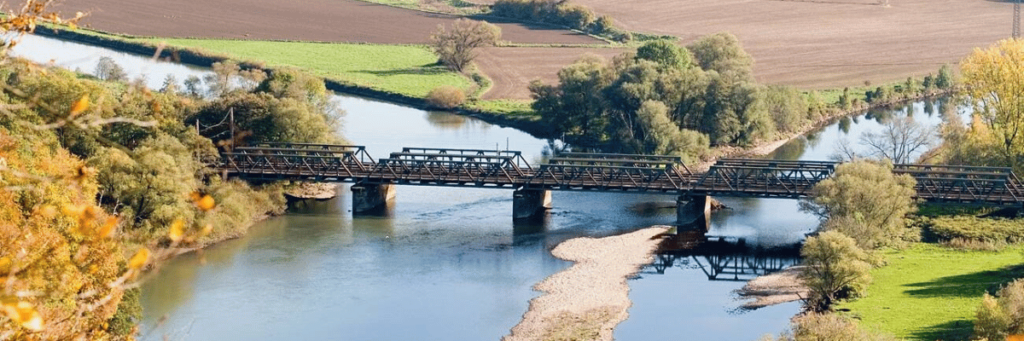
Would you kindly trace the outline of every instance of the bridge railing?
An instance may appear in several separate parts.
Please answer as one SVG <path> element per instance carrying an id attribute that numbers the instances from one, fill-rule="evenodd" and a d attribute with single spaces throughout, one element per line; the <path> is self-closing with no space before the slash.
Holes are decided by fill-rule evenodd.
<path id="1" fill-rule="evenodd" d="M 371 174 L 378 181 L 442 185 L 474 185 L 511 186 L 525 177 L 532 175 L 532 170 L 519 151 L 511 151 L 406 147 L 400 152 L 391 153 L 389 157 L 378 161 Z"/>
<path id="2" fill-rule="evenodd" d="M 518 168 L 522 169 L 528 172 L 531 168 L 530 164 L 522 155 L 522 151 L 508 150 L 463 149 L 441 148 L 410 147 L 403 147 L 402 153 L 423 154 L 433 154 L 470 157 L 472 156 L 479 157 L 487 156 L 502 157 L 509 157 L 510 162 L 514 164 Z"/>
<path id="3" fill-rule="evenodd" d="M 1019 180 L 1009 167 L 989 167 L 946 165 L 933 165 L 901 164 L 894 166 L 894 173 L 912 175 L 916 180 L 917 197 L 932 201 L 975 202 L 980 203 L 984 202 L 1005 204 L 1022 202 L 1024 197 Z"/>
<path id="4" fill-rule="evenodd" d="M 560 159 L 605 160 L 623 162 L 628 164 L 618 164 L 624 166 L 628 166 L 632 164 L 641 165 L 649 164 L 651 162 L 659 163 L 666 162 L 670 163 L 679 168 L 681 172 L 687 175 L 692 175 L 692 173 L 686 165 L 682 162 L 682 158 L 677 156 L 648 155 L 638 154 L 602 153 L 564 152 L 563 152 L 555 155 L 551 160 Z"/>
<path id="5" fill-rule="evenodd" d="M 277 148 L 285 148 L 295 150 L 302 150 L 315 151 L 319 150 L 326 151 L 352 151 L 355 158 L 362 163 L 367 165 L 375 163 L 374 158 L 366 151 L 365 146 L 357 145 L 320 144 L 316 143 L 302 143 L 280 142 L 265 142 L 256 146 L 256 148 L 262 147 Z"/>
<path id="6" fill-rule="evenodd" d="M 827 162 L 807 162 L 776 160 L 721 159 L 699 178 L 693 184 L 691 191 L 710 194 L 732 192 L 749 194 L 750 196 L 771 197 L 795 197 L 806 196 L 816 183 L 829 177 L 835 172 L 835 163 Z"/>
<path id="7" fill-rule="evenodd" d="M 687 169 L 678 167 L 681 163 L 679 158 L 671 157 L 648 157 L 637 155 L 619 154 L 572 153 L 560 154 L 541 165 L 537 173 L 525 183 L 526 188 L 535 187 L 553 186 L 562 188 L 604 190 L 643 191 L 680 191 L 686 188 L 689 173 Z"/>
<path id="8" fill-rule="evenodd" d="M 333 178 L 341 180 L 358 178 L 366 172 L 354 166 L 358 165 L 352 161 L 354 153 L 350 151 L 342 152 L 334 152 L 341 155 L 330 155 L 288 154 L 284 151 L 248 150 L 236 148 L 236 152 L 222 153 L 222 162 L 225 170 L 244 176 L 264 178 L 310 178 L 314 179 Z"/>

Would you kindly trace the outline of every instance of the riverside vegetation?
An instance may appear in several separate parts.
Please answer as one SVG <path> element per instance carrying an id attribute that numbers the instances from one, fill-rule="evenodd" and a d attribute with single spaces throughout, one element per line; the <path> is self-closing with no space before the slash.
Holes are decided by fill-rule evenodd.
<path id="1" fill-rule="evenodd" d="M 709 147 L 750 146 L 773 139 L 778 135 L 792 135 L 812 124 L 841 112 L 863 108 L 870 104 L 887 104 L 953 88 L 948 66 L 941 69 L 936 81 L 930 76 L 920 84 L 910 79 L 902 86 L 880 86 L 858 98 L 849 88 L 839 95 L 835 105 L 829 104 L 816 92 L 805 94 L 789 87 L 758 84 L 753 77 L 752 68 L 754 61 L 733 34 L 721 33 L 702 38 L 683 49 L 669 40 L 656 40 L 643 45 L 634 53 L 624 53 L 610 62 L 597 57 L 585 57 L 559 71 L 557 84 L 551 85 L 534 82 L 529 86 L 534 100 L 532 107 L 550 127 L 568 143 L 610 151 L 681 156 L 687 164 L 709 158 Z"/>
<path id="2" fill-rule="evenodd" d="M 103 80 L 4 56 L 0 62 L 0 231 L 0 303 L 0 340 L 72 339 L 107 340 L 133 339 L 141 313 L 138 284 L 140 271 L 158 266 L 155 260 L 243 234 L 250 225 L 268 215 L 279 214 L 284 210 L 283 183 L 247 184 L 237 180 L 226 181 L 208 167 L 218 159 L 218 149 L 240 144 L 276 141 L 337 142 L 337 118 L 341 113 L 332 106 L 322 79 L 289 69 L 279 69 L 269 74 L 259 71 L 243 71 L 234 63 L 215 64 L 215 75 L 204 80 L 190 79 L 182 83 L 169 77 L 160 91 L 145 89 L 140 82 L 126 82 L 119 66 L 105 59 L 96 70 Z M 229 126 L 228 113 L 234 113 L 235 127 Z"/>
<path id="3" fill-rule="evenodd" d="M 1021 258 L 1021 233 L 1024 223 L 1019 211 L 996 211 L 986 208 L 957 208 L 925 206 L 919 211 L 911 199 L 914 179 L 893 175 L 886 161 L 858 161 L 838 166 L 835 176 L 816 185 L 814 199 L 803 206 L 824 217 L 820 234 L 807 239 L 802 252 L 807 266 L 802 278 L 811 291 L 805 301 L 811 313 L 796 319 L 791 331 L 781 336 L 781 340 L 886 340 L 894 337 L 925 340 L 1005 340 L 1024 331 L 1024 262 Z M 975 110 L 971 124 L 965 127 L 954 115 L 948 115 L 940 130 L 945 142 L 929 155 L 933 161 L 941 163 L 1009 167 L 1018 172 L 1024 144 L 1018 137 L 1019 127 L 1024 126 L 1024 85 L 1019 80 L 1020 70 L 1024 70 L 1024 40 L 1005 40 L 988 49 L 978 49 L 962 63 L 965 91 Z M 832 313 L 836 303 L 849 313 Z M 923 235 L 926 243 L 915 242 Z"/>

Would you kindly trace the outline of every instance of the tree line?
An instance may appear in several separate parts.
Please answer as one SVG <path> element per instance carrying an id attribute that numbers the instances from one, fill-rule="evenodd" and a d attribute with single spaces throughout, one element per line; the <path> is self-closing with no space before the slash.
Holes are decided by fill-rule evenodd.
<path id="1" fill-rule="evenodd" d="M 736 37 L 725 32 L 705 37 L 683 48 L 668 40 L 647 42 L 635 52 L 620 55 L 609 62 L 597 57 L 586 56 L 559 71 L 557 84 L 550 85 L 535 81 L 529 87 L 534 100 L 533 107 L 550 127 L 568 143 L 585 146 L 597 146 L 609 151 L 679 155 L 691 162 L 700 159 L 710 146 L 731 145 L 749 145 L 771 138 L 778 132 L 793 131 L 823 114 L 824 107 L 815 100 L 789 87 L 760 85 L 755 81 L 752 73 L 753 59 L 743 49 Z"/>

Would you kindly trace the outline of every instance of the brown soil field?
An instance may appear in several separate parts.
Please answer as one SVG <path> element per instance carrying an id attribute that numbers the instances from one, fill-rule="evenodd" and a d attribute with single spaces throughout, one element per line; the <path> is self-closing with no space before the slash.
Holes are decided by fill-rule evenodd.
<path id="1" fill-rule="evenodd" d="M 539 79 L 548 84 L 553 84 L 558 81 L 557 72 L 563 67 L 574 62 L 586 53 L 601 56 L 609 60 L 613 57 L 624 52 L 633 50 L 624 48 L 576 48 L 564 47 L 560 48 L 542 47 L 493 47 L 483 49 L 475 62 L 481 70 L 493 80 L 493 87 L 483 95 L 483 99 L 530 99 L 530 94 L 527 86 L 532 80 Z"/>
<path id="2" fill-rule="evenodd" d="M 76 0 L 63 3 L 54 8 L 62 13 L 88 12 L 89 16 L 82 20 L 82 25 L 103 31 L 143 36 L 217 38 L 272 40 L 290 40 L 400 44 L 416 44 L 428 42 L 430 33 L 440 24 L 447 24 L 454 20 L 454 16 L 428 13 L 373 4 L 351 0 L 315 0 L 293 1 L 267 0 L 215 0 L 203 1 L 181 0 L 139 0 L 128 2 L 117 0 Z M 510 23 L 495 23 L 502 28 L 503 39 L 516 43 L 551 44 L 598 44 L 604 42 L 589 36 L 551 27 Z"/>
<path id="3" fill-rule="evenodd" d="M 809 88 L 861 85 L 866 80 L 876 84 L 935 72 L 944 63 L 956 63 L 977 47 L 984 47 L 1010 36 L 1013 4 L 1004 1 L 978 0 L 888 0 L 889 6 L 881 6 L 878 0 L 817 0 L 795 1 L 765 0 L 657 0 L 635 1 L 607 0 L 572 0 L 593 8 L 596 13 L 610 15 L 627 30 L 678 36 L 687 43 L 707 34 L 725 31 L 735 34 L 755 60 L 755 74 L 760 81 Z"/>

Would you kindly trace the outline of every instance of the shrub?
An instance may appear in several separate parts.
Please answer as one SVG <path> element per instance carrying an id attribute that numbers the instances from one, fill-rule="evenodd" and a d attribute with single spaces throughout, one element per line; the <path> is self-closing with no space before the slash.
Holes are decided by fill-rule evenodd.
<path id="1" fill-rule="evenodd" d="M 820 312 L 829 310 L 832 304 L 841 299 L 861 296 L 871 281 L 869 255 L 857 246 L 856 242 L 851 238 L 836 231 L 827 231 L 813 237 L 808 237 L 801 251 L 805 266 L 800 277 L 809 290 L 805 303 L 810 310 Z"/>
<path id="2" fill-rule="evenodd" d="M 791 327 L 790 334 L 781 336 L 779 341 L 880 341 L 895 340 L 895 338 L 889 335 L 873 333 L 861 329 L 855 322 L 845 317 L 833 314 L 821 314 L 811 313 L 795 318 Z"/>
<path id="3" fill-rule="evenodd" d="M 975 337 L 979 339 L 987 339 L 991 341 L 999 341 L 1006 340 L 1007 336 L 1024 334 L 1024 279 L 1018 279 L 999 290 L 996 298 L 986 293 L 976 315 L 976 320 L 974 326 Z"/>
<path id="4" fill-rule="evenodd" d="M 943 241 L 951 241 L 958 240 L 988 243 L 1019 243 L 1024 242 L 1024 219 L 988 218 L 980 218 L 972 216 L 955 216 L 950 217 L 923 218 L 921 223 Z"/>
<path id="5" fill-rule="evenodd" d="M 426 99 L 428 104 L 434 107 L 445 109 L 451 109 L 461 106 L 465 101 L 465 94 L 461 89 L 451 86 L 440 86 L 433 89 L 427 94 Z"/>
<path id="6" fill-rule="evenodd" d="M 860 247 L 870 249 L 886 246 L 901 247 L 906 240 L 913 240 L 920 235 L 913 229 L 908 229 L 906 215 L 914 211 L 915 180 L 909 175 L 896 175 L 892 173 L 892 166 L 889 162 L 877 163 L 862 161 L 838 165 L 835 173 L 831 178 L 821 181 L 812 190 L 814 201 L 800 203 L 804 208 L 830 220 L 843 219 L 832 224 L 825 224 L 824 229 L 835 229 L 847 233 L 856 240 Z"/>

